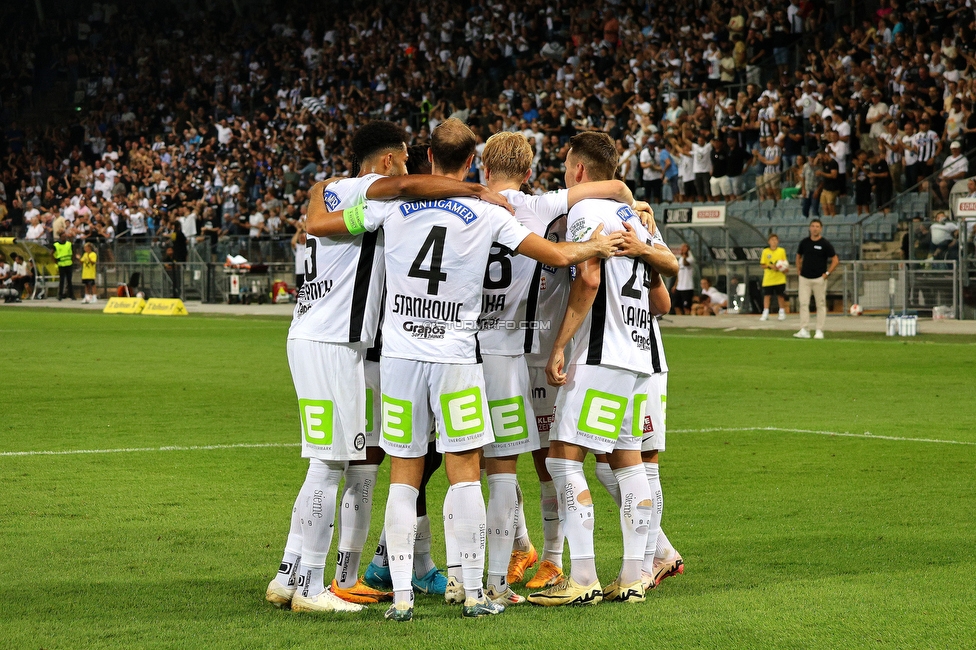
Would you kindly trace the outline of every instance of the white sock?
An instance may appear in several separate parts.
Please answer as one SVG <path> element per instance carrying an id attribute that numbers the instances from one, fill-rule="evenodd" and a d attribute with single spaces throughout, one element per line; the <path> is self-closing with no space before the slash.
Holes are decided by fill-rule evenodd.
<path id="1" fill-rule="evenodd" d="M 528 552 L 531 547 L 531 542 L 525 521 L 524 504 L 524 496 L 519 484 L 516 481 L 517 506 L 515 516 L 515 536 L 513 548 L 516 550 Z"/>
<path id="2" fill-rule="evenodd" d="M 301 518 L 299 512 L 299 504 L 302 498 L 302 490 L 294 501 L 289 531 L 282 559 L 275 579 L 281 584 L 290 587 L 296 587 L 302 546 L 302 531 Z"/>
<path id="3" fill-rule="evenodd" d="M 661 560 L 671 559 L 676 552 L 666 535 L 662 530 L 657 539 L 655 558 Z"/>
<path id="4" fill-rule="evenodd" d="M 623 535 L 623 562 L 618 582 L 622 585 L 628 585 L 641 579 L 641 567 L 648 541 L 648 528 L 653 508 L 650 490 L 643 466 L 639 464 L 614 470 L 621 492 L 620 522 Z M 656 541 L 657 534 L 655 530 L 654 538 Z"/>
<path id="5" fill-rule="evenodd" d="M 552 481 L 541 482 L 541 493 L 540 498 L 543 521 L 544 545 L 542 560 L 547 560 L 561 568 L 564 542 L 562 526 L 559 516 L 558 502 L 555 488 Z"/>
<path id="6" fill-rule="evenodd" d="M 385 516 L 385 524 L 390 571 L 394 588 L 396 603 L 413 603 L 413 591 L 411 581 L 415 538 L 417 525 L 416 502 L 419 491 L 410 485 L 393 482 L 390 487 Z"/>
<path id="7" fill-rule="evenodd" d="M 488 476 L 489 496 L 487 511 L 488 553 L 488 585 L 504 591 L 510 557 L 513 549 L 516 513 L 518 509 L 517 488 L 517 479 L 515 474 L 493 474 Z"/>
<path id="8" fill-rule="evenodd" d="M 480 482 L 462 482 L 453 484 L 454 530 L 461 559 L 461 570 L 466 598 L 482 599 L 483 595 L 482 577 L 484 573 L 486 534 L 486 511 Z"/>
<path id="9" fill-rule="evenodd" d="M 374 552 L 374 557 L 370 563 L 374 564 L 379 567 L 389 567 L 386 543 L 386 531 L 384 526 L 381 530 L 380 537 L 377 542 L 377 546 Z"/>
<path id="10" fill-rule="evenodd" d="M 325 590 L 324 579 L 324 570 L 333 535 L 335 519 L 335 506 L 338 489 L 345 467 L 345 462 L 311 460 L 306 480 L 309 490 L 303 486 L 302 493 L 303 499 L 299 506 L 300 517 L 303 530 L 301 560 L 303 595 L 307 597 L 314 597 Z"/>
<path id="11" fill-rule="evenodd" d="M 764 308 L 762 314 L 764 316 L 768 316 L 769 314 L 769 310 L 768 308 Z"/>
<path id="12" fill-rule="evenodd" d="M 288 587 L 297 587 L 297 571 L 301 556 L 286 550 L 284 553 L 275 578 L 279 583 Z"/>
<path id="13" fill-rule="evenodd" d="M 449 578 L 454 578 L 459 581 L 461 580 L 461 560 L 455 530 L 454 505 L 454 486 L 450 486 L 445 497 L 443 509 L 445 536 L 446 562 L 447 574 Z"/>
<path id="14" fill-rule="evenodd" d="M 779 314 L 785 314 L 785 310 L 784 308 L 780 308 L 778 311 Z"/>
<path id="15" fill-rule="evenodd" d="M 618 508 L 619 509 L 621 505 L 620 487 L 612 469 L 608 463 L 596 462 L 596 476 L 600 482 L 608 492 Z"/>
<path id="16" fill-rule="evenodd" d="M 663 513 L 663 497 L 659 475 L 659 467 L 657 463 L 643 463 L 644 470 L 653 505 L 648 530 L 647 540 L 643 562 L 643 571 L 647 573 L 653 573 L 653 565 L 661 531 L 661 524 Z"/>
<path id="17" fill-rule="evenodd" d="M 350 588 L 358 581 L 360 559 L 368 536 L 374 492 L 379 465 L 354 465 L 348 467 L 345 473 L 346 484 L 340 504 L 339 516 L 340 528 L 335 578 L 340 588 Z"/>
<path id="18" fill-rule="evenodd" d="M 582 462 L 547 457 L 546 465 L 557 493 L 560 517 L 562 521 L 566 539 L 569 543 L 571 563 L 571 578 L 581 585 L 589 585 L 597 580 L 593 535 L 594 523 L 594 510 L 592 500 L 584 474 Z"/>
<path id="19" fill-rule="evenodd" d="M 417 528 L 415 540 L 414 555 L 414 575 L 418 578 L 422 578 L 428 573 L 436 567 L 431 557 L 431 542 L 432 538 L 431 531 L 430 520 L 427 515 L 417 517 Z"/>

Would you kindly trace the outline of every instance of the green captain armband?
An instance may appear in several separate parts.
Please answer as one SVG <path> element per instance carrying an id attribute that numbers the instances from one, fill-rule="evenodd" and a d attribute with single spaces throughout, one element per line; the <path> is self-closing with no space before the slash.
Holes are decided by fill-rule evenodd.
<path id="1" fill-rule="evenodd" d="M 343 210 L 343 220 L 350 234 L 360 234 L 366 232 L 365 223 L 365 202 Z"/>

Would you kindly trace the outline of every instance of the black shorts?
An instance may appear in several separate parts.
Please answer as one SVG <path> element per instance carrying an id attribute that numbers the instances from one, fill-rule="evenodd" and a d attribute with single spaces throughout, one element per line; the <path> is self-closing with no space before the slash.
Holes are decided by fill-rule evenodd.
<path id="1" fill-rule="evenodd" d="M 685 309 L 690 309 L 695 294 L 695 290 L 676 290 L 674 293 L 674 298 L 673 307 Z"/>
<path id="2" fill-rule="evenodd" d="M 83 286 L 90 287 L 94 287 L 96 281 L 93 279 L 83 279 L 82 282 Z"/>
<path id="3" fill-rule="evenodd" d="M 694 196 L 696 192 L 695 191 L 695 183 L 692 179 L 692 181 L 687 181 L 683 182 L 683 194 L 686 196 Z"/>
<path id="4" fill-rule="evenodd" d="M 762 292 L 764 296 L 781 296 L 785 295 L 786 283 L 782 284 L 772 285 L 762 287 Z"/>

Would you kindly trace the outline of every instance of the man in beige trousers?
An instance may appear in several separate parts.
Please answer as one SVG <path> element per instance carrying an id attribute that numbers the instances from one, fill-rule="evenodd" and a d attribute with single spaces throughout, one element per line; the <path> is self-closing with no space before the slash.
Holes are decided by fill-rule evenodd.
<path id="1" fill-rule="evenodd" d="M 799 296 L 801 329 L 793 336 L 797 338 L 807 339 L 812 338 L 808 330 L 810 315 L 809 303 L 812 292 L 816 300 L 817 318 L 816 330 L 813 339 L 824 339 L 823 331 L 826 318 L 826 281 L 839 263 L 838 257 L 832 245 L 822 235 L 823 226 L 819 219 L 814 219 L 809 224 L 810 236 L 801 241 L 797 249 L 796 264 L 799 275 Z"/>

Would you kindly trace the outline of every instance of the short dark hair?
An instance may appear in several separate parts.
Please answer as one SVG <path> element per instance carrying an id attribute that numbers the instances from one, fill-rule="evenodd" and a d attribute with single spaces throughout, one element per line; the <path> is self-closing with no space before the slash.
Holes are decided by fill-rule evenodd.
<path id="1" fill-rule="evenodd" d="M 815 223 L 817 223 L 821 225 L 822 226 L 823 225 L 822 221 L 818 218 L 813 218 L 815 219 L 811 219 L 808 225 Z"/>
<path id="2" fill-rule="evenodd" d="M 469 157 L 474 154 L 477 142 L 475 135 L 465 123 L 456 118 L 450 118 L 437 126 L 432 133 L 430 147 L 434 161 L 441 173 L 454 173 L 459 171 L 466 163 Z"/>
<path id="3" fill-rule="evenodd" d="M 612 180 L 616 173 L 618 157 L 614 141 L 607 133 L 599 132 L 583 132 L 575 135 L 569 141 L 572 153 L 582 161 L 591 180 Z"/>
<path id="4" fill-rule="evenodd" d="M 377 120 L 367 123 L 358 130 L 353 137 L 352 148 L 356 167 L 360 166 L 367 160 L 378 153 L 390 150 L 399 150 L 406 146 L 409 136 L 403 128 L 393 122 Z"/>
<path id="5" fill-rule="evenodd" d="M 431 174 L 431 164 L 428 157 L 428 145 L 413 145 L 408 148 L 408 158 L 406 166 L 409 174 Z"/>

